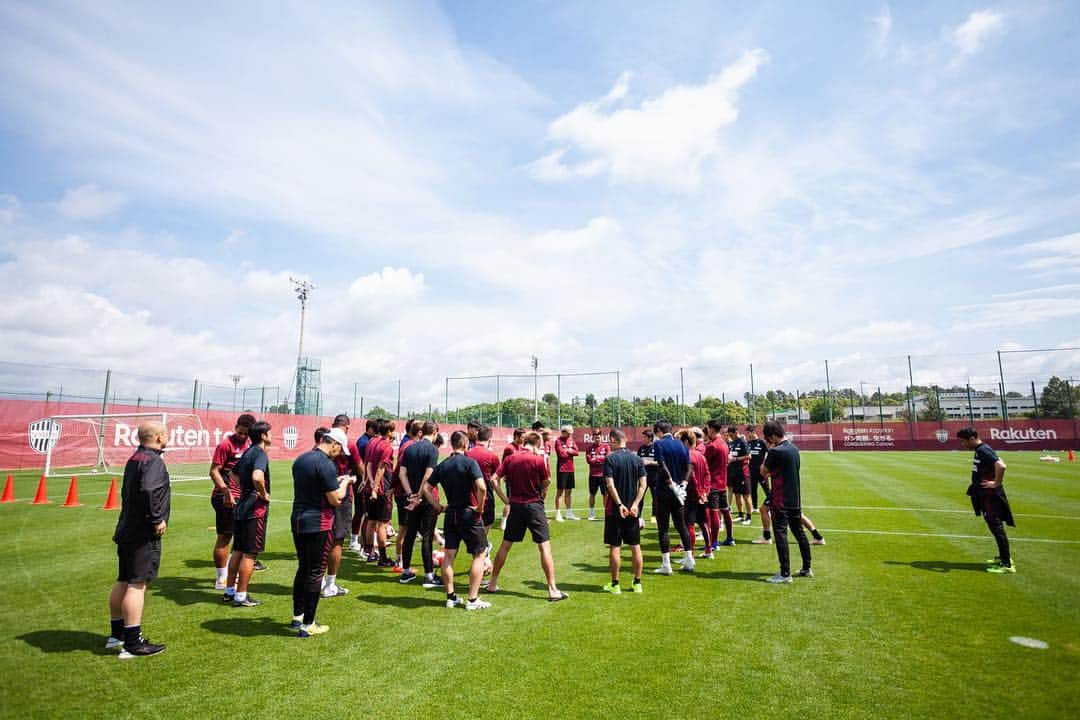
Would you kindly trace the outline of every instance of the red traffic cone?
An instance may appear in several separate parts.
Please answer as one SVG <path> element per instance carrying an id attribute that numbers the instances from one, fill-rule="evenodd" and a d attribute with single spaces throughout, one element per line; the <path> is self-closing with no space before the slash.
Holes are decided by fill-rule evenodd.
<path id="1" fill-rule="evenodd" d="M 1072 463 L 1075 459 L 1074 452 L 1071 448 L 1068 451 L 1068 460 Z M 6 490 L 5 492 L 5 498 L 6 496 Z M 9 479 L 10 481 L 10 477 L 9 475 Z"/>
<path id="2" fill-rule="evenodd" d="M 34 498 L 32 504 L 36 505 L 45 504 L 50 504 L 47 494 L 46 478 L 43 474 L 40 478 L 36 493 Z"/>
<path id="3" fill-rule="evenodd" d="M 120 505 L 118 500 L 117 481 L 115 477 L 112 477 L 110 486 L 105 504 L 100 509 L 112 510 L 119 509 Z"/>
<path id="4" fill-rule="evenodd" d="M 80 505 L 78 498 L 78 485 L 76 476 L 72 476 L 65 502 L 61 507 L 79 507 Z"/>
<path id="5" fill-rule="evenodd" d="M 13 479 L 12 475 L 8 474 L 2 497 L 0 497 L 0 503 L 8 503 L 15 502 Z"/>

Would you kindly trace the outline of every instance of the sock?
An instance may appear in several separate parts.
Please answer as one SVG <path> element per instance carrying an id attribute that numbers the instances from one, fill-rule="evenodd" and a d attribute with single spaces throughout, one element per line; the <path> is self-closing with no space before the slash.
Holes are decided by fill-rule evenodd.
<path id="1" fill-rule="evenodd" d="M 325 582 L 324 587 L 332 587 L 336 585 L 336 575 L 325 575 Z"/>
<path id="2" fill-rule="evenodd" d="M 247 598 L 247 591 L 242 592 L 238 591 L 235 594 L 235 600 L 238 602 L 244 602 Z"/>
<path id="3" fill-rule="evenodd" d="M 236 591 L 235 585 L 231 585 L 225 589 L 225 594 L 228 595 L 234 595 Z"/>
<path id="4" fill-rule="evenodd" d="M 763 530 L 763 535 L 764 539 L 768 540 L 771 539 L 771 531 L 769 530 Z"/>
<path id="5" fill-rule="evenodd" d="M 611 582 L 612 586 L 618 586 L 619 584 L 619 579 L 617 578 L 613 578 Z"/>
<path id="6" fill-rule="evenodd" d="M 473 598 L 469 598 L 468 601 L 470 603 L 474 603 L 476 602 L 478 598 L 474 597 Z"/>
<path id="7" fill-rule="evenodd" d="M 639 577 L 635 577 L 633 580 L 633 584 L 641 584 L 641 581 Z"/>
<path id="8" fill-rule="evenodd" d="M 447 592 L 447 600 L 456 600 L 458 599 L 456 593 L 451 592 Z"/>
<path id="9" fill-rule="evenodd" d="M 425 573 L 425 580 L 432 581 L 433 581 L 435 577 L 433 572 L 429 573 Z"/>
<path id="10" fill-rule="evenodd" d="M 387 555 L 385 546 L 380 546 L 379 549 L 379 559 L 383 561 L 388 560 L 388 556 Z"/>
<path id="11" fill-rule="evenodd" d="M 821 534 L 816 528 L 810 531 L 814 539 L 819 540 L 823 539 Z"/>
<path id="12" fill-rule="evenodd" d="M 124 636 L 124 626 L 122 618 L 111 618 L 110 623 L 111 623 L 110 636 L 111 638 L 122 639 Z"/>
<path id="13" fill-rule="evenodd" d="M 218 583 L 224 583 L 227 578 L 227 567 L 222 567 L 220 568 L 216 568 L 217 579 Z"/>
<path id="14" fill-rule="evenodd" d="M 135 625 L 133 626 L 125 626 L 123 629 L 123 637 L 125 646 L 129 647 L 139 644 L 141 637 L 141 625 Z"/>
<path id="15" fill-rule="evenodd" d="M 722 510 L 722 515 L 727 539 L 732 539 L 732 527 L 733 523 L 731 513 L 729 509 L 726 508 Z"/>
<path id="16" fill-rule="evenodd" d="M 351 534 L 351 541 L 354 545 L 359 543 L 359 534 Z"/>
<path id="17" fill-rule="evenodd" d="M 666 567 L 670 566 L 670 552 L 661 553 L 662 557 L 662 566 Z"/>
<path id="18" fill-rule="evenodd" d="M 696 533 L 694 527 L 688 528 L 689 542 L 689 546 L 688 550 L 692 551 L 696 545 Z"/>
<path id="19" fill-rule="evenodd" d="M 685 560 L 692 564 L 693 562 L 693 552 L 692 550 L 688 550 L 686 551 L 685 552 Z"/>

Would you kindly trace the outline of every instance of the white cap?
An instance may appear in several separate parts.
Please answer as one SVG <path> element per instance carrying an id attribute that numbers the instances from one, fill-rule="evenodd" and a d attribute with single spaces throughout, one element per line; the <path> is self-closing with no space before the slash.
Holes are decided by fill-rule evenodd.
<path id="1" fill-rule="evenodd" d="M 344 432 L 341 428 L 332 428 L 324 437 L 327 439 L 338 442 L 344 450 L 348 450 L 348 439 Z"/>

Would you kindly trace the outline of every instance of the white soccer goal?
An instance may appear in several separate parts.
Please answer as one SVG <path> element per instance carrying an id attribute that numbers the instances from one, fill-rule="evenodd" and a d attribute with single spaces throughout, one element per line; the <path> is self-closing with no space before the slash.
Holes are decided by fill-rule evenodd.
<path id="1" fill-rule="evenodd" d="M 833 439 L 831 434 L 807 434 L 789 433 L 786 438 L 802 451 L 833 451 Z"/>
<path id="2" fill-rule="evenodd" d="M 139 445 L 138 429 L 139 423 L 154 420 L 164 423 L 169 435 L 164 458 L 173 479 L 207 477 L 213 449 L 210 433 L 204 428 L 198 415 L 189 413 L 155 412 L 155 413 L 60 415 L 49 417 L 41 433 L 47 440 L 44 474 L 50 477 L 109 473 L 116 474 L 121 473 L 129 457 Z"/>

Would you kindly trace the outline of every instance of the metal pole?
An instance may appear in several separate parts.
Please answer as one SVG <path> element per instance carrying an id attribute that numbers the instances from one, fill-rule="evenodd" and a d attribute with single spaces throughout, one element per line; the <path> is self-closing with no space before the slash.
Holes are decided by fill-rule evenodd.
<path id="1" fill-rule="evenodd" d="M 909 372 L 908 400 L 909 406 L 909 434 L 912 441 L 914 441 L 914 430 L 915 412 L 913 392 L 914 383 L 913 382 L 913 373 L 912 369 L 911 356 L 907 354 L 907 360 Z"/>
<path id="2" fill-rule="evenodd" d="M 680 403 L 679 407 L 680 411 L 681 424 L 685 424 L 685 399 L 684 376 L 684 369 L 680 366 Z"/>
<path id="3" fill-rule="evenodd" d="M 105 463 L 104 452 L 105 420 L 103 416 L 99 427 L 98 450 L 98 455 L 95 466 L 104 467 Z M 106 371 L 105 386 L 101 412 L 102 416 L 106 415 L 108 411 L 108 399 L 111 383 L 111 369 Z M 52 429 L 50 425 L 49 431 L 51 435 Z"/>
<path id="4" fill-rule="evenodd" d="M 832 421 L 832 398 L 828 364 L 828 360 L 825 360 L 826 388 L 827 414 L 827 427 Z"/>
<path id="5" fill-rule="evenodd" d="M 562 428 L 561 405 L 561 374 L 557 374 L 557 427 Z"/>
<path id="6" fill-rule="evenodd" d="M 1078 439 L 1077 428 L 1077 421 L 1076 414 L 1074 410 L 1074 405 L 1070 381 L 1066 379 L 1065 384 L 1067 392 L 1069 415 L 1072 420 L 1074 435 L 1074 440 Z"/>
<path id="7" fill-rule="evenodd" d="M 497 416 L 497 420 L 496 427 L 502 427 L 502 418 L 500 394 L 500 377 L 497 373 L 496 378 L 496 394 Z"/>
<path id="8" fill-rule="evenodd" d="M 971 423 L 974 423 L 974 419 L 972 397 L 970 382 L 966 386 L 966 391 L 969 413 L 969 419 Z"/>
<path id="9" fill-rule="evenodd" d="M 999 376 L 1001 391 L 1002 417 L 1007 428 L 1008 425 L 1008 412 L 1006 396 L 1006 392 L 1003 371 L 1002 354 L 1000 350 L 997 350 L 997 355 L 999 367 Z"/>
<path id="10" fill-rule="evenodd" d="M 397 381 L 397 401 L 396 414 L 395 419 L 400 419 L 401 415 L 401 381 L 399 378 Z"/>
<path id="11" fill-rule="evenodd" d="M 884 429 L 883 406 L 883 400 L 880 386 L 878 386 L 877 391 L 879 403 L 879 424 L 880 428 Z"/>
<path id="12" fill-rule="evenodd" d="M 538 358 L 535 356 L 532 357 L 532 362 L 534 381 L 534 423 L 538 418 Z"/>
<path id="13" fill-rule="evenodd" d="M 361 396 L 360 401 L 360 417 L 364 417 L 364 398 L 365 397 Z"/>
<path id="14" fill-rule="evenodd" d="M 854 429 L 855 425 L 854 400 L 854 390 L 852 387 L 849 397 L 851 405 L 850 406 L 850 416 L 852 424 L 852 428 Z"/>
<path id="15" fill-rule="evenodd" d="M 860 394 L 861 410 L 862 422 L 866 422 L 867 419 L 865 411 L 866 407 L 866 402 L 864 388 L 864 381 L 860 380 L 859 382 L 860 386 Z"/>
<path id="16" fill-rule="evenodd" d="M 357 403 L 358 383 L 354 381 L 353 406 L 353 410 L 352 417 L 355 418 L 357 417 Z"/>
<path id="17" fill-rule="evenodd" d="M 449 391 L 449 378 L 447 377 L 445 381 L 444 398 L 444 406 L 448 423 L 449 413 L 448 397 Z"/>
<path id="18" fill-rule="evenodd" d="M 620 372 L 616 371 L 616 401 L 615 426 L 621 426 L 621 391 Z"/>
<path id="19" fill-rule="evenodd" d="M 197 377 L 194 382 L 192 404 L 192 409 L 196 409 L 198 402 L 198 387 L 199 383 Z"/>
<path id="20" fill-rule="evenodd" d="M 1031 383 L 1031 387 L 1034 406 L 1035 418 L 1038 419 L 1039 417 L 1039 412 L 1038 401 L 1036 393 L 1034 381 L 1032 379 Z"/>
<path id="21" fill-rule="evenodd" d="M 802 424 L 801 405 L 801 397 L 800 392 L 797 387 L 796 391 L 797 411 L 797 421 L 801 431 Z"/>
<path id="22" fill-rule="evenodd" d="M 755 390 L 754 383 L 753 364 L 749 363 L 750 377 L 750 381 L 751 387 L 750 392 L 750 396 L 748 404 L 751 424 L 756 424 L 756 413 Z"/>
<path id="23" fill-rule="evenodd" d="M 264 414 L 265 410 L 264 411 L 265 405 L 265 395 L 266 387 L 262 385 L 260 395 L 260 415 Z"/>

